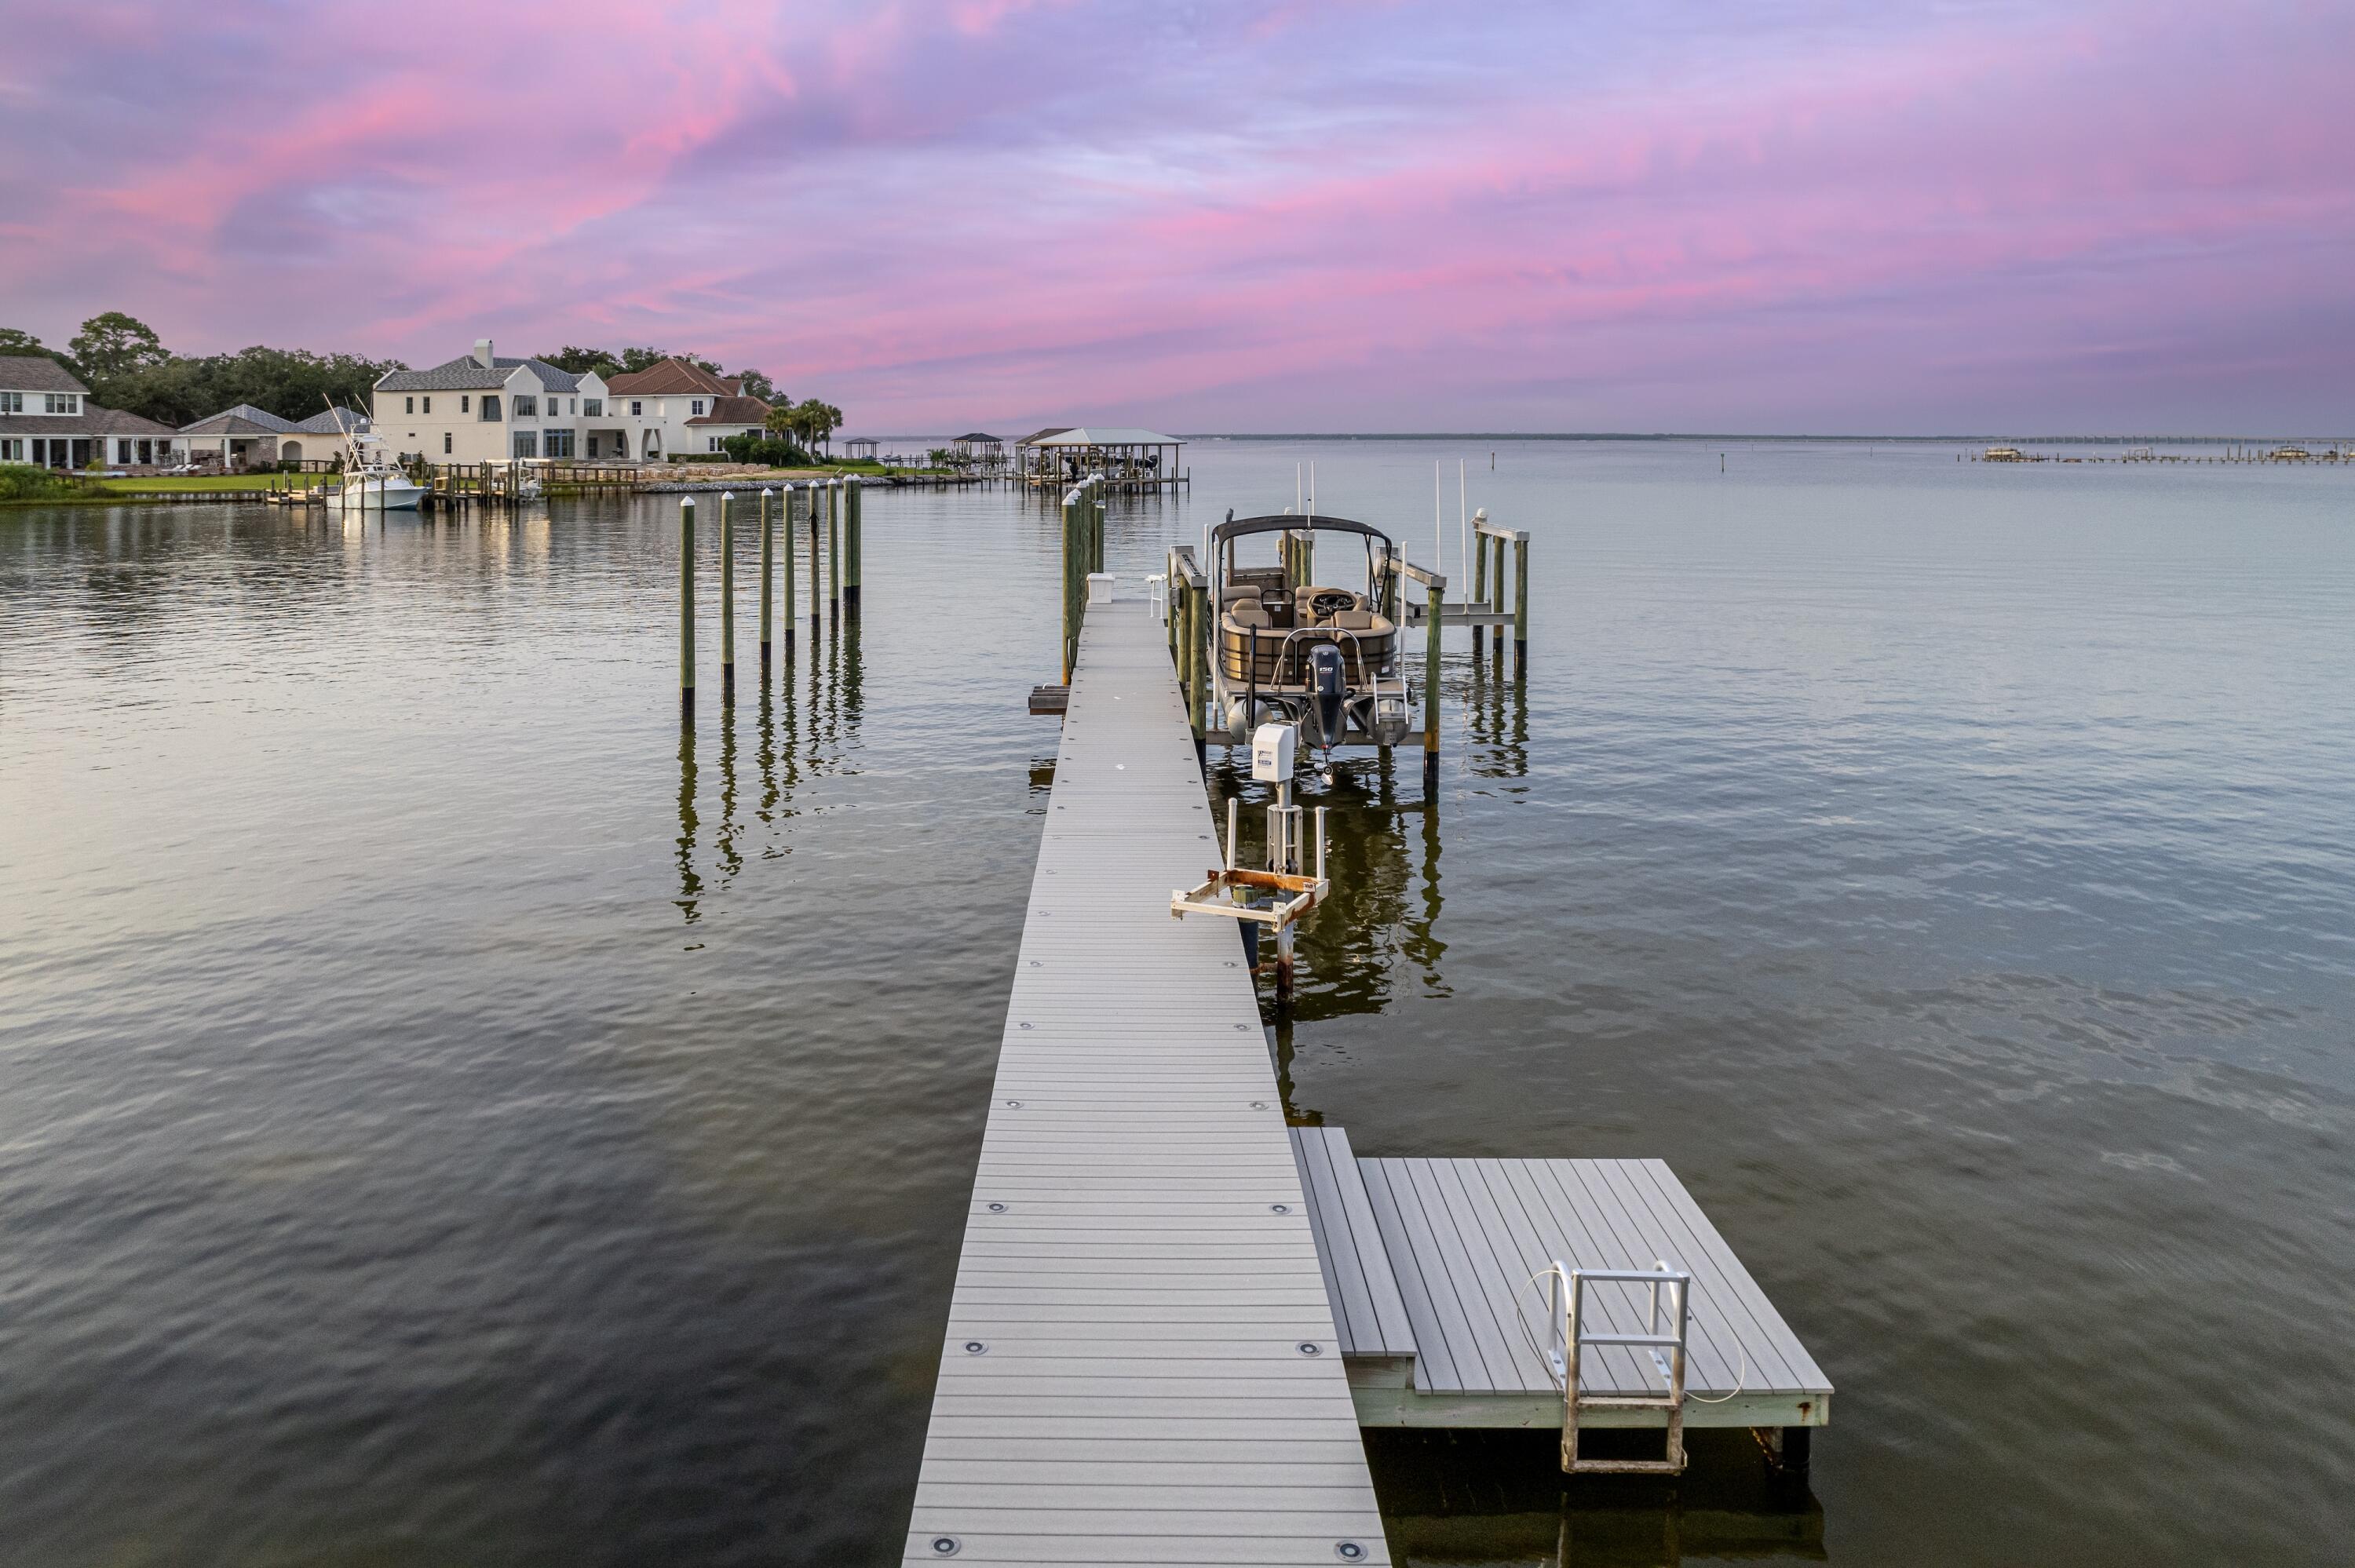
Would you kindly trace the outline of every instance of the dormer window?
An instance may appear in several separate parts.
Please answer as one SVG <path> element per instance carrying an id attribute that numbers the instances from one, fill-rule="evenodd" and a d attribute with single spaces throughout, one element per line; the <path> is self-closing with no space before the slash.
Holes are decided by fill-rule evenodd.
<path id="1" fill-rule="evenodd" d="M 586 417 L 595 418 L 603 416 L 602 399 L 592 397 L 582 399 L 582 411 Z"/>
<path id="2" fill-rule="evenodd" d="M 0 413 L 10 414 L 21 414 L 24 410 L 24 395 L 20 392 L 0 392 Z"/>
<path id="3" fill-rule="evenodd" d="M 695 416 L 701 416 L 705 411 L 705 401 L 699 398 L 691 400 L 691 414 Z"/>
<path id="4" fill-rule="evenodd" d="M 629 407 L 631 417 L 635 418 L 642 417 L 643 411 L 643 403 L 638 400 L 631 400 Z"/>
<path id="5" fill-rule="evenodd" d="M 45 395 L 45 413 L 55 415 L 71 415 L 80 413 L 80 395 L 72 393 L 49 393 Z"/>

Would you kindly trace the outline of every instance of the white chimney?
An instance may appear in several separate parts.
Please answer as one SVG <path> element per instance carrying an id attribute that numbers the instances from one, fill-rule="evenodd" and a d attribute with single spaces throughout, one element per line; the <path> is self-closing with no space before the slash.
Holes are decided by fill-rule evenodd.
<path id="1" fill-rule="evenodd" d="M 475 340 L 473 358 L 485 368 L 494 367 L 493 340 L 487 338 Z"/>

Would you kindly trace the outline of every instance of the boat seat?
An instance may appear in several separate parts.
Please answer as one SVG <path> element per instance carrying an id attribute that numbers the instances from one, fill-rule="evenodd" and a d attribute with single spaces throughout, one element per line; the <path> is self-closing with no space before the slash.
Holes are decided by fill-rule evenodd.
<path id="1" fill-rule="evenodd" d="M 1361 609 L 1352 609 L 1335 612 L 1328 623 L 1337 629 L 1356 631 L 1369 631 L 1375 630 L 1380 618 L 1370 611 Z"/>
<path id="2" fill-rule="evenodd" d="M 1241 587 L 1230 588 L 1226 592 L 1225 599 L 1226 605 L 1230 608 L 1246 602 L 1256 604 L 1260 601 L 1262 590 L 1256 586 L 1246 585 Z"/>
<path id="3" fill-rule="evenodd" d="M 1240 601 L 1231 604 L 1228 611 L 1229 618 L 1239 627 L 1252 628 L 1271 628 L 1273 621 L 1265 608 L 1254 599 L 1247 602 Z"/>

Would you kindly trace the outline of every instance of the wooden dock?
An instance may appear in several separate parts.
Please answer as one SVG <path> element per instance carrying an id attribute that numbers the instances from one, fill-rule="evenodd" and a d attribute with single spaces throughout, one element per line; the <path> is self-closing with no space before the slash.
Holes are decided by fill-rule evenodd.
<path id="1" fill-rule="evenodd" d="M 1095 606 L 1083 624 L 944 1343 L 904 1561 L 1111 1564 L 1322 1564 L 1389 1562 L 1350 1388 L 1249 972 L 1228 922 L 1171 918 L 1168 895 L 1219 862 L 1219 845 L 1164 630 L 1142 601 Z"/>

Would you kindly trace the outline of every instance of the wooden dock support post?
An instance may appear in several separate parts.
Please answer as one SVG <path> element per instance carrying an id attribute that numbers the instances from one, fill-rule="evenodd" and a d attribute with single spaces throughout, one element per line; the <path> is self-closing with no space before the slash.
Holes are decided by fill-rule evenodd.
<path id="1" fill-rule="evenodd" d="M 1529 620 L 1528 540 L 1525 533 L 1518 535 L 1513 542 L 1515 587 L 1514 632 L 1515 641 L 1514 658 L 1517 674 L 1525 670 L 1528 653 Z"/>
<path id="2" fill-rule="evenodd" d="M 863 485 L 850 481 L 845 481 L 846 516 L 845 520 L 844 596 L 847 613 L 855 620 L 859 615 L 862 577 Z"/>
<path id="3" fill-rule="evenodd" d="M 1195 736 L 1198 767 L 1207 762 L 1207 740 L 1206 699 L 1209 683 L 1208 645 L 1211 629 L 1216 625 L 1216 614 L 1208 604 L 1209 580 L 1197 571 L 1188 584 L 1188 678 L 1187 686 L 1189 701 L 1189 727 Z"/>
<path id="4" fill-rule="evenodd" d="M 1425 617 L 1426 626 L 1423 769 L 1426 793 L 1436 791 L 1439 774 L 1440 739 L 1440 682 L 1445 599 L 1445 578 L 1434 572 L 1426 582 Z"/>
<path id="5" fill-rule="evenodd" d="M 684 497 L 681 503 L 679 539 L 680 543 L 679 615 L 680 645 L 679 652 L 681 708 L 683 718 L 693 718 L 696 680 L 694 638 L 694 581 L 695 510 L 692 497 Z"/>
<path id="6" fill-rule="evenodd" d="M 1076 488 L 1065 496 L 1061 509 L 1061 612 L 1059 651 L 1062 683 L 1068 688 L 1071 682 L 1078 630 L 1079 596 L 1075 589 L 1080 556 L 1080 512 L 1083 503 Z"/>
<path id="7" fill-rule="evenodd" d="M 720 610 L 722 705 L 733 705 L 735 696 L 735 656 L 733 588 L 733 545 L 732 493 L 723 492 L 719 499 Z"/>
<path id="8" fill-rule="evenodd" d="M 767 693 L 771 678 L 773 611 L 773 530 L 771 511 L 771 492 L 764 487 L 759 497 L 760 535 L 759 645 L 762 691 Z"/>

